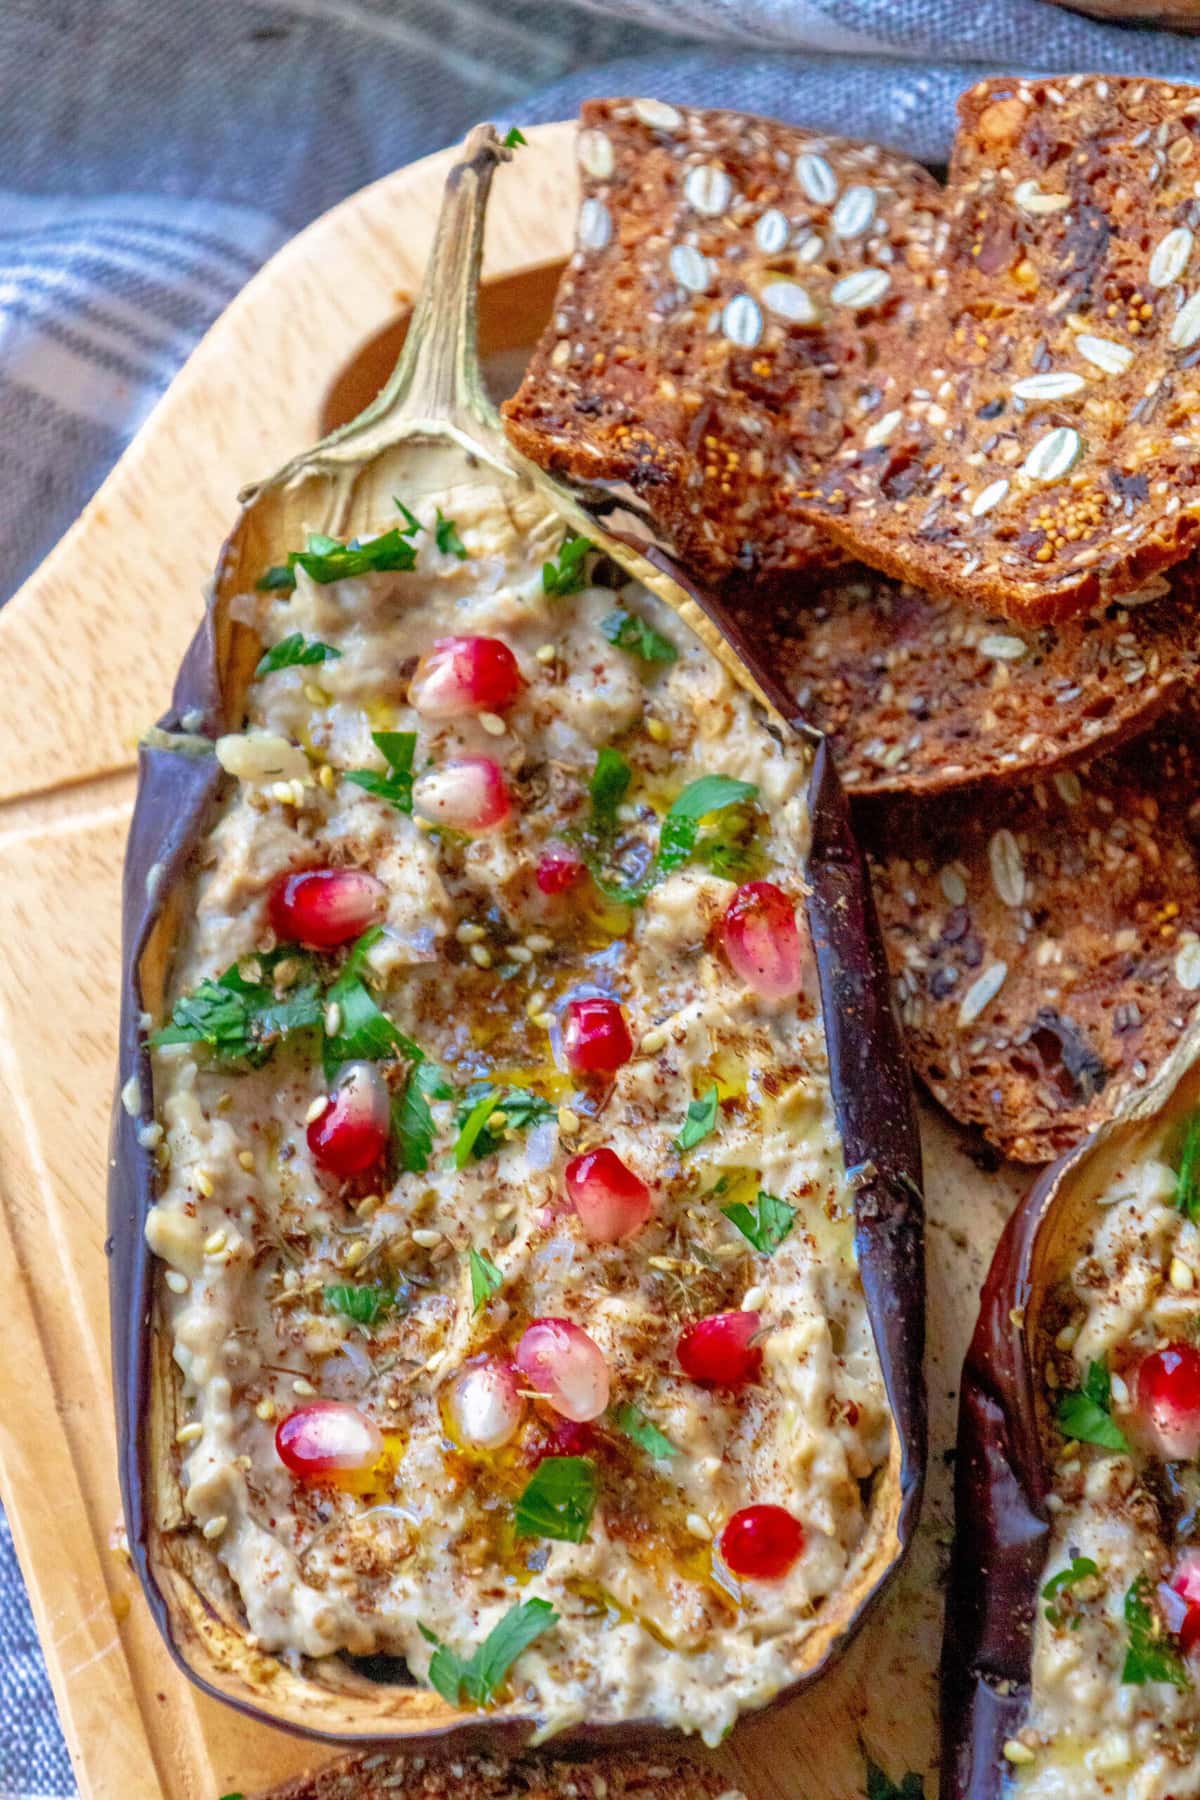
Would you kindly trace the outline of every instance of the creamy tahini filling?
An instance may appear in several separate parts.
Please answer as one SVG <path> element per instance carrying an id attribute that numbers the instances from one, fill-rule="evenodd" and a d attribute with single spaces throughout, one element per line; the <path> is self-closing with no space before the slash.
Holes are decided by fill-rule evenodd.
<path id="1" fill-rule="evenodd" d="M 807 763 L 703 644 L 658 600 L 570 542 L 537 501 L 509 508 L 484 488 L 456 490 L 397 523 L 416 562 L 339 579 L 327 544 L 236 606 L 270 649 L 250 692 L 247 729 L 218 746 L 233 789 L 205 845 L 154 1063 L 162 1189 L 147 1226 L 182 1384 L 179 1453 L 186 1509 L 237 1583 L 253 1640 L 281 1655 L 395 1653 L 460 1704 L 532 1707 L 552 1730 L 573 1721 L 653 1717 L 717 1740 L 738 1714 L 786 1685 L 826 1603 L 868 1560 L 872 1500 L 891 1429 L 853 1248 L 853 1199 L 838 1137 L 803 908 Z M 333 948 L 280 940 L 273 899 L 290 873 L 365 870 L 383 886 L 372 923 Z M 772 999 L 735 967 L 725 915 L 751 881 L 782 893 L 802 962 L 797 991 Z M 446 701 L 427 660 L 449 635 L 501 640 L 519 667 L 520 692 L 502 708 L 431 717 Z M 344 1079 L 357 1082 L 368 1139 L 385 1092 L 384 1152 L 367 1170 L 342 1178 L 313 1151 Z M 444 774 L 464 757 L 497 766 L 508 812 L 485 828 L 447 829 Z M 616 1072 L 596 1077 L 571 1067 L 572 1001 L 604 999 L 630 1041 Z M 529 1358 L 529 1327 L 550 1318 L 587 1338 L 557 1400 Z M 723 1313 L 733 1350 L 713 1381 L 685 1373 L 687 1328 Z M 311 1407 L 343 1402 L 329 1429 L 345 1467 L 314 1470 Z M 612 1153 L 599 1181 L 573 1196 L 567 1170 L 595 1148 Z"/>
<path id="2" fill-rule="evenodd" d="M 1028 1725 L 1004 1747 L 1016 1790 L 1028 1800 L 1184 1800 L 1200 1794 L 1200 1290 L 1200 1123 L 1199 1119 L 1164 1130 L 1157 1144 L 1119 1170 L 1100 1197 L 1073 1267 L 1053 1297 L 1044 1373 L 1058 1432 L 1051 1494 L 1052 1550 L 1041 1580 Z"/>

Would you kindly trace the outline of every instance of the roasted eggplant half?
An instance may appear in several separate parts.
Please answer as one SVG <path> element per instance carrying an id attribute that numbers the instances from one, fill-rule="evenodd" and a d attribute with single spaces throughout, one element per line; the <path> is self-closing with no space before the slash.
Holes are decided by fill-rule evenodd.
<path id="1" fill-rule="evenodd" d="M 366 413 L 246 496 L 168 714 L 144 746 L 125 879 L 125 978 L 111 1187 L 112 1319 L 122 1482 L 131 1554 L 171 1653 L 203 1688 L 274 1724 L 340 1742 L 678 1726 L 716 1740 L 743 1711 L 814 1680 L 849 1639 L 902 1557 L 916 1518 L 924 1460 L 922 1216 L 918 1141 L 867 879 L 831 762 L 712 601 L 625 519 L 604 519 L 511 456 L 475 363 L 475 310 L 485 196 L 504 147 L 482 126 L 451 175 L 427 279 L 393 380 Z"/>
<path id="2" fill-rule="evenodd" d="M 1180 1800 L 1200 1792 L 1200 1665 L 1192 1655 L 1200 1630 L 1200 1043 L 1193 1032 L 1139 1101 L 1047 1171 L 1009 1221 L 989 1273 L 962 1383 L 956 1481 L 956 1533 L 948 1598 L 943 1672 L 944 1728 L 943 1800 L 998 1800 L 999 1795 L 1079 1800 Z"/>

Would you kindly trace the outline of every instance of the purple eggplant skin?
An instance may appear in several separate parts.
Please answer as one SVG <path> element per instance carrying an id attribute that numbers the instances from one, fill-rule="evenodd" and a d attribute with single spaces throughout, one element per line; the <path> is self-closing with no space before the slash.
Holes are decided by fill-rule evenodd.
<path id="1" fill-rule="evenodd" d="M 158 1167 L 137 1133 L 154 1118 L 151 1066 L 141 1022 L 145 1011 L 162 1012 L 173 940 L 172 897 L 184 896 L 194 856 L 216 818 L 226 782 L 217 760 L 195 742 L 240 727 L 245 680 L 258 651 L 232 643 L 211 606 L 184 660 L 162 730 L 187 734 L 200 754 L 154 746 L 140 751 L 138 793 L 127 847 L 123 904 L 119 1090 L 136 1074 L 140 1101 L 132 1115 L 118 1093 L 113 1122 L 109 1191 L 110 1305 L 120 1478 L 130 1554 L 155 1621 L 174 1660 L 200 1689 L 275 1727 L 342 1745 L 401 1741 L 415 1749 L 438 1740 L 515 1747 L 535 1730 L 534 1719 L 472 1715 L 445 1722 L 403 1717 L 404 1693 L 428 1702 L 399 1664 L 394 1679 L 379 1684 L 380 1714 L 364 1729 L 360 1682 L 354 1724 L 330 1725 L 327 1693 L 312 1676 L 306 1691 L 326 1702 L 318 1720 L 294 1701 L 272 1703 L 277 1682 L 229 1675 L 156 1576 L 162 1470 L 153 1467 L 149 1427 L 155 1269 L 144 1238 L 144 1221 L 156 1194 Z M 908 1548 L 920 1504 L 925 1464 L 923 1219 L 920 1152 L 911 1089 L 866 867 L 828 748 L 801 720 L 792 720 L 792 702 L 758 661 L 719 601 L 697 587 L 670 559 L 653 550 L 650 559 L 677 581 L 721 630 L 782 716 L 816 748 L 808 793 L 812 835 L 806 909 L 816 960 L 836 1111 L 847 1165 L 855 1177 L 856 1249 L 899 1447 L 898 1468 L 880 1474 L 898 1485 L 888 1515 L 890 1553 L 867 1591 L 830 1626 L 823 1654 L 772 1702 L 787 1701 L 830 1668 L 879 1599 Z M 570 1734 L 578 1743 L 650 1743 L 663 1732 L 651 1721 L 582 1727 Z"/>
<path id="2" fill-rule="evenodd" d="M 939 1800 L 1000 1800 L 1008 1774 L 1002 1747 L 1024 1724 L 1029 1709 L 1033 1645 L 1040 1586 L 1049 1546 L 1048 1477 L 1039 1428 L 1038 1386 L 1024 1321 L 1032 1296 L 1032 1267 L 1036 1241 L 1065 1176 L 1090 1149 L 1090 1138 L 1045 1170 L 1007 1223 L 987 1276 L 961 1382 L 955 1485 L 955 1536 L 947 1591 L 941 1677 L 943 1759 Z"/>

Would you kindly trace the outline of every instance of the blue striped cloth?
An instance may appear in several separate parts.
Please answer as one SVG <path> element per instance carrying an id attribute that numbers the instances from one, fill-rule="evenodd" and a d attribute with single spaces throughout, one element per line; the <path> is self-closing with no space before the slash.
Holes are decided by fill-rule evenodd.
<path id="1" fill-rule="evenodd" d="M 21 583 L 83 506 L 196 341 L 263 259 L 310 219 L 364 183 L 458 138 L 481 116 L 526 123 L 569 115 L 586 94 L 631 91 L 750 110 L 883 141 L 933 161 L 945 156 L 956 92 L 982 72 L 1099 69 L 1200 80 L 1200 40 L 1096 25 L 1037 0 L 526 0 L 62 0 L 0 0 L 0 602 Z M 75 1793 L 7 1530 L 0 1528 L 0 1800 Z"/>

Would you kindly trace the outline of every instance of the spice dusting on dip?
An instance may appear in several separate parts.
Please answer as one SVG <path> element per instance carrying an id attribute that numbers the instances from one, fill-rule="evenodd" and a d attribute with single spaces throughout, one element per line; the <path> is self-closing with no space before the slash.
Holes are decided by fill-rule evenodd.
<path id="1" fill-rule="evenodd" d="M 1144 1154 L 1129 1158 L 1097 1197 L 1072 1265 L 1050 1299 L 1041 1359 L 1057 1439 L 1050 1494 L 1051 1552 L 1040 1582 L 1028 1724 L 1003 1749 L 1020 1795 L 1045 1800 L 1186 1800 L 1200 1794 L 1200 1420 L 1200 1114 L 1162 1129 Z"/>
<path id="2" fill-rule="evenodd" d="M 394 1653 L 459 1706 L 517 1705 L 554 1731 L 575 1722 L 652 1718 L 718 1740 L 739 1713 L 784 1688 L 826 1605 L 862 1568 L 891 1425 L 854 1252 L 853 1196 L 843 1168 L 803 904 L 808 760 L 666 605 L 622 577 L 530 495 L 504 502 L 482 482 L 401 508 L 362 543 L 313 538 L 234 606 L 265 644 L 243 731 L 218 741 L 230 795 L 201 850 L 166 1023 L 153 1037 L 162 1188 L 147 1224 L 182 1382 L 181 1476 L 187 1511 L 230 1571 L 259 1647 L 284 1655 Z"/>

